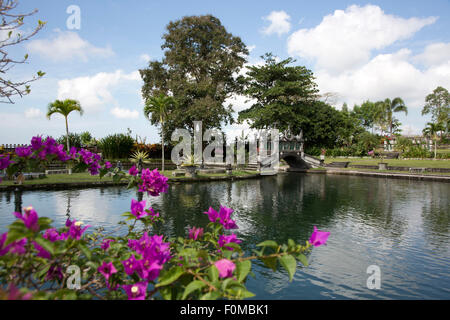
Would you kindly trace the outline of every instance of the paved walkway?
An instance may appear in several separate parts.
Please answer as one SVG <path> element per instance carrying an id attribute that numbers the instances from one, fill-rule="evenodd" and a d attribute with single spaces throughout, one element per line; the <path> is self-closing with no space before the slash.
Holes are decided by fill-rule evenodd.
<path id="1" fill-rule="evenodd" d="M 328 168 L 323 170 L 309 170 L 293 169 L 289 168 L 286 172 L 302 172 L 309 173 L 328 174 L 347 175 L 366 176 L 386 178 L 394 178 L 401 179 L 418 180 L 431 181 L 450 182 L 450 176 L 444 175 L 433 175 L 431 174 L 427 175 L 415 174 L 401 173 L 391 172 L 393 173 L 385 172 L 373 172 L 353 170 L 342 170 L 333 168 L 333 169 Z"/>

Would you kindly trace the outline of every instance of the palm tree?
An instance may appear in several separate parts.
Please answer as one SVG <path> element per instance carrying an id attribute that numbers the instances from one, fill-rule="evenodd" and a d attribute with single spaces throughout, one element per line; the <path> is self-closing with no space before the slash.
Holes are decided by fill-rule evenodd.
<path id="1" fill-rule="evenodd" d="M 442 123 L 436 123 L 428 122 L 427 124 L 427 128 L 426 126 L 423 130 L 424 137 L 425 136 L 431 137 L 434 141 L 434 157 L 436 160 L 437 152 L 437 148 L 438 132 L 444 130 Z"/>
<path id="2" fill-rule="evenodd" d="M 381 109 L 384 119 L 384 120 L 388 127 L 389 131 L 389 135 L 392 136 L 393 125 L 394 121 L 393 113 L 398 112 L 405 112 L 405 115 L 407 115 L 408 110 L 404 102 L 400 97 L 395 97 L 392 101 L 388 98 L 383 101 L 380 101 L 375 104 Z"/>
<path id="3" fill-rule="evenodd" d="M 63 101 L 59 100 L 55 100 L 55 102 L 49 104 L 48 107 L 47 117 L 50 121 L 51 116 L 56 113 L 56 114 L 60 114 L 64 116 L 65 120 L 66 128 L 66 135 L 67 151 L 71 150 L 70 149 L 69 139 L 68 118 L 69 114 L 73 111 L 78 111 L 83 116 L 84 111 L 78 101 L 70 99 L 67 99 Z"/>
<path id="4" fill-rule="evenodd" d="M 165 157 L 164 152 L 164 125 L 170 108 L 174 106 L 175 102 L 174 98 L 161 93 L 159 96 L 151 97 L 147 99 L 146 104 L 144 108 L 144 114 L 148 120 L 149 120 L 153 123 L 159 123 L 161 127 L 161 136 L 162 158 L 162 171 L 165 171 L 164 162 Z"/>

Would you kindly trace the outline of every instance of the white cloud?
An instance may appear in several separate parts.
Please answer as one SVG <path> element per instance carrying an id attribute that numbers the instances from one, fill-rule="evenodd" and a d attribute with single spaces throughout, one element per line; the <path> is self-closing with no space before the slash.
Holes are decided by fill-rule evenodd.
<path id="1" fill-rule="evenodd" d="M 27 48 L 30 52 L 37 53 L 45 57 L 55 61 L 63 61 L 75 59 L 79 59 L 85 62 L 89 60 L 89 58 L 96 57 L 108 57 L 114 55 L 114 53 L 110 47 L 103 48 L 95 46 L 80 37 L 78 33 L 70 31 L 66 31 L 56 30 L 57 35 L 51 39 L 42 39 L 31 41 L 27 46 Z"/>
<path id="2" fill-rule="evenodd" d="M 34 119 L 41 118 L 43 117 L 43 113 L 40 109 L 34 108 L 30 108 L 26 110 L 25 109 L 25 114 L 24 112 L 25 118 L 30 119 Z"/>
<path id="3" fill-rule="evenodd" d="M 140 56 L 140 60 L 146 63 L 148 63 L 151 59 L 151 57 L 147 54 L 141 54 Z"/>
<path id="4" fill-rule="evenodd" d="M 425 96 L 433 91 L 437 86 L 450 87 L 450 61 L 445 62 L 422 71 L 411 62 L 417 59 L 411 55 L 411 51 L 407 49 L 402 49 L 394 53 L 378 55 L 358 69 L 352 70 L 336 75 L 327 71 L 322 69 L 316 73 L 317 82 L 321 92 L 338 92 L 340 97 L 340 103 L 347 102 L 350 107 L 354 104 L 359 104 L 368 99 L 374 101 L 387 98 L 402 97 L 409 108 L 421 108 L 424 103 Z"/>
<path id="5" fill-rule="evenodd" d="M 379 6 L 369 5 L 363 7 L 353 5 L 344 10 L 337 10 L 332 14 L 325 16 L 320 24 L 310 29 L 301 29 L 293 33 L 288 39 L 288 51 L 290 55 L 297 55 L 315 61 L 317 68 L 336 73 L 359 67 L 370 60 L 372 51 L 383 49 L 399 40 L 409 38 L 425 26 L 432 24 L 436 21 L 436 17 L 406 19 L 386 14 Z"/>
<path id="6" fill-rule="evenodd" d="M 87 113 L 100 111 L 107 105 L 111 105 L 118 108 L 118 104 L 112 92 L 116 87 L 126 85 L 127 80 L 131 84 L 137 87 L 141 84 L 134 84 L 140 79 L 138 70 L 127 74 L 120 70 L 116 71 L 111 73 L 102 72 L 91 76 L 72 78 L 74 79 L 66 79 L 58 81 L 58 99 L 65 99 L 69 98 L 78 100 Z M 133 91 L 138 90 L 135 87 Z"/>
<path id="7" fill-rule="evenodd" d="M 450 61 L 450 43 L 444 43 L 435 43 L 428 45 L 425 49 L 423 53 L 415 57 L 415 61 L 422 63 L 427 66 L 432 66 L 441 64 Z"/>
<path id="8" fill-rule="evenodd" d="M 279 36 L 290 31 L 291 25 L 290 21 L 290 16 L 284 11 L 273 11 L 267 16 L 262 18 L 265 20 L 270 21 L 270 25 L 262 30 L 263 34 L 270 35 L 275 33 Z"/>
<path id="9" fill-rule="evenodd" d="M 252 105 L 256 103 L 256 99 L 249 99 L 248 97 L 241 95 L 233 95 L 233 96 L 225 100 L 224 105 L 228 106 L 230 103 L 233 107 L 234 112 L 238 112 L 251 107 Z"/>
<path id="10" fill-rule="evenodd" d="M 111 110 L 111 114 L 117 118 L 120 119 L 137 119 L 139 115 L 138 111 L 134 110 L 125 109 L 117 107 L 115 107 L 115 108 Z"/>

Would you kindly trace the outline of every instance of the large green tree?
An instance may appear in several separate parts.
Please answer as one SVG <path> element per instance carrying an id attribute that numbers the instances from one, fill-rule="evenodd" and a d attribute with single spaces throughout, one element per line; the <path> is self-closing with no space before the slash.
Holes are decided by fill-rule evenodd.
<path id="1" fill-rule="evenodd" d="M 239 112 L 238 121 L 250 120 L 251 127 L 259 129 L 266 128 L 276 128 L 282 131 L 290 129 L 293 133 L 297 134 L 308 119 L 305 114 L 305 110 L 316 102 L 319 96 L 317 86 L 314 81 L 313 72 L 302 66 L 290 66 L 295 60 L 288 58 L 279 62 L 270 52 L 261 57 L 266 61 L 262 66 L 250 66 L 245 78 L 240 79 L 244 86 L 243 93 L 248 97 L 256 101 L 250 108 Z"/>
<path id="2" fill-rule="evenodd" d="M 380 119 L 382 119 L 382 123 L 386 124 L 389 135 L 392 136 L 394 127 L 395 125 L 399 126 L 399 123 L 395 117 L 394 118 L 394 113 L 403 112 L 407 115 L 408 109 L 404 102 L 400 97 L 397 97 L 392 100 L 388 98 L 383 101 L 376 102 L 377 108 L 378 108 L 381 115 Z"/>
<path id="3" fill-rule="evenodd" d="M 377 106 L 375 102 L 372 102 L 368 100 L 359 105 L 355 105 L 353 108 L 353 112 L 355 117 L 364 128 L 368 129 L 372 129 L 373 133 L 375 126 L 379 121 L 382 115 L 382 110 Z"/>
<path id="4" fill-rule="evenodd" d="M 447 133 L 449 128 L 447 124 L 450 119 L 450 95 L 447 89 L 439 86 L 430 94 L 427 96 L 425 100 L 426 103 L 422 110 L 422 115 L 432 114 L 432 121 L 435 123 L 441 123 L 446 127 Z"/>
<path id="5" fill-rule="evenodd" d="M 149 97 L 146 102 L 144 109 L 144 114 L 146 118 L 150 120 L 152 124 L 159 124 L 161 127 L 161 137 L 162 159 L 162 171 L 166 170 L 164 165 L 165 161 L 165 150 L 164 129 L 164 125 L 168 115 L 171 109 L 173 110 L 176 104 L 174 98 L 161 93 L 157 96 L 153 97 Z"/>
<path id="6" fill-rule="evenodd" d="M 67 150 L 70 150 L 69 137 L 68 117 L 71 112 L 76 111 L 82 115 L 84 111 L 83 110 L 79 102 L 75 100 L 71 99 L 67 99 L 65 100 L 56 100 L 48 105 L 47 117 L 50 121 L 50 119 L 53 114 L 58 114 L 62 115 L 65 119 L 66 131 L 66 138 Z"/>
<path id="7" fill-rule="evenodd" d="M 240 90 L 239 83 L 234 79 L 246 61 L 248 50 L 240 38 L 233 35 L 227 31 L 218 18 L 211 15 L 189 16 L 169 23 L 163 36 L 164 42 L 161 48 L 165 51 L 162 61 L 150 61 L 148 67 L 139 71 L 144 82 L 142 93 L 144 100 L 162 93 L 173 96 L 177 103 L 173 107 L 165 122 L 164 130 L 167 137 L 177 128 L 185 128 L 193 131 L 193 121 L 203 121 L 203 129 L 210 128 L 221 128 L 221 124 L 232 123 L 232 105 L 225 106 L 225 100 Z"/>

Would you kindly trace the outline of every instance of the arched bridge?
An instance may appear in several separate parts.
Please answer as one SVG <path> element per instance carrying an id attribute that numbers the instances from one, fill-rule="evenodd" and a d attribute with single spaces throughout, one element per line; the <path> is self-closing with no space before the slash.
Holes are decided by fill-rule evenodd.
<path id="1" fill-rule="evenodd" d="M 279 161 L 284 160 L 291 168 L 300 169 L 306 169 L 322 167 L 324 166 L 323 161 L 317 158 L 310 155 L 304 153 L 303 148 L 303 139 L 288 139 L 290 140 L 284 138 L 279 140 Z M 259 164 L 263 167 L 266 167 L 270 165 L 271 158 L 269 158 Z M 270 155 L 270 150 L 268 150 L 268 151 Z"/>

